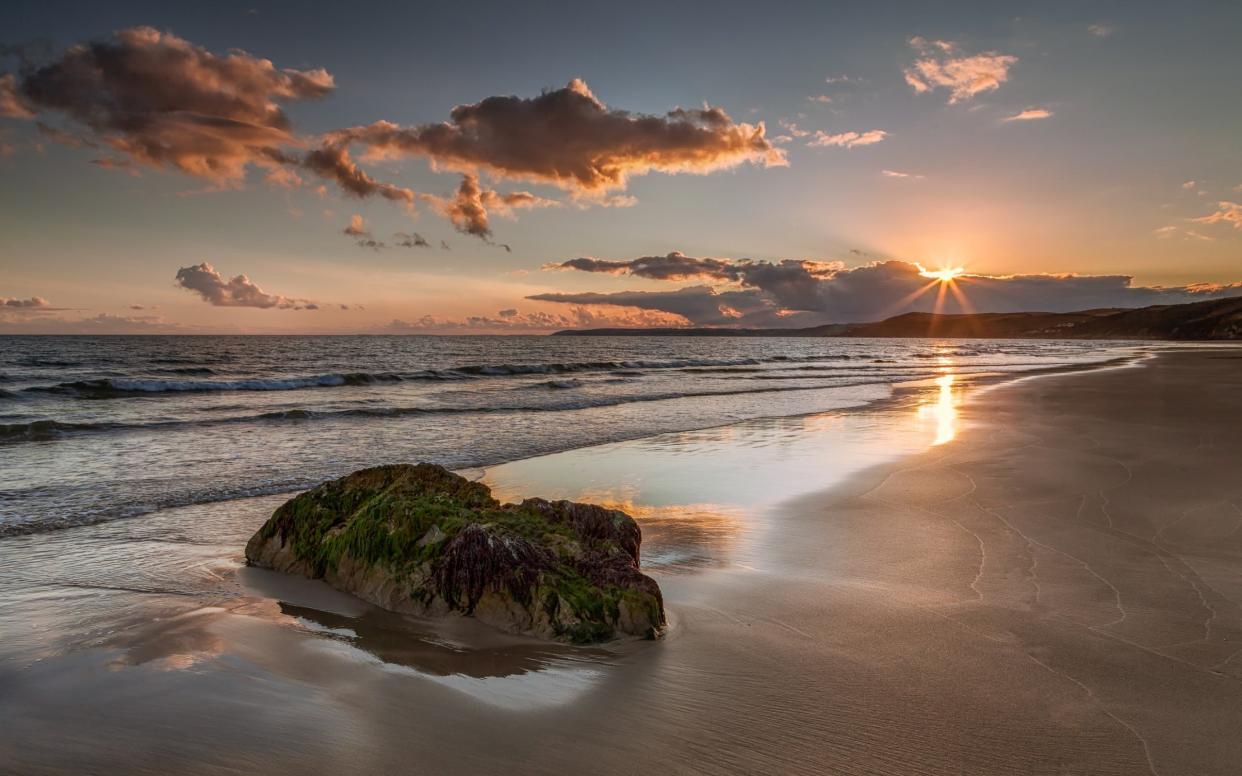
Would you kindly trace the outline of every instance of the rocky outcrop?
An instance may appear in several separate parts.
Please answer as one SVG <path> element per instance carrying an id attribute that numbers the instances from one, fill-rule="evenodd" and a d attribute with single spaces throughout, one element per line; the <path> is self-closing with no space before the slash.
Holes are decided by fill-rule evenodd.
<path id="1" fill-rule="evenodd" d="M 592 643 L 622 635 L 655 638 L 665 625 L 662 597 L 656 582 L 639 571 L 640 530 L 636 522 L 623 512 L 587 504 L 531 498 L 517 504 L 499 504 L 486 487 L 431 464 L 385 466 L 362 470 L 319 486 L 284 503 L 245 546 L 248 564 L 325 580 L 329 584 L 387 609 L 423 615 L 468 614 L 503 630 L 576 643 Z"/>

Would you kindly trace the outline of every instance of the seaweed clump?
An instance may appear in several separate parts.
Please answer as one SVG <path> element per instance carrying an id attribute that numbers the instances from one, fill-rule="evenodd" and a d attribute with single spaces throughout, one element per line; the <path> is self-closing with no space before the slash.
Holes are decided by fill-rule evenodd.
<path id="1" fill-rule="evenodd" d="M 426 463 L 368 468 L 316 487 L 284 503 L 246 544 L 247 563 L 318 579 L 386 608 L 426 615 L 457 613 L 478 618 L 502 629 L 576 643 L 590 643 L 626 635 L 654 638 L 666 624 L 659 585 L 639 571 L 640 528 L 625 512 L 582 503 L 528 499 L 518 504 L 500 504 L 485 486 Z"/>

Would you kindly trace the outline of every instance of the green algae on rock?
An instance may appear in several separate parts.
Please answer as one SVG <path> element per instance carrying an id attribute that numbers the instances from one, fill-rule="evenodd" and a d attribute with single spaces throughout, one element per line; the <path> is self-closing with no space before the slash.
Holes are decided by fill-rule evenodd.
<path id="1" fill-rule="evenodd" d="M 637 523 L 623 512 L 587 504 L 531 498 L 516 504 L 499 504 L 484 484 L 470 481 L 434 464 L 371 467 L 317 486 L 283 504 L 249 541 L 245 552 L 248 564 L 323 579 L 334 587 L 391 610 L 424 615 L 465 614 L 507 631 L 576 643 L 591 643 L 623 635 L 655 638 L 666 623 L 659 586 L 638 569 L 641 534 Z"/>

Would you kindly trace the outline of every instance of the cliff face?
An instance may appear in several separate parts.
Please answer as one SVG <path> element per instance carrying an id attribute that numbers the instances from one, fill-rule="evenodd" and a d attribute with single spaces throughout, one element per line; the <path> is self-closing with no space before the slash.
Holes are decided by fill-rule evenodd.
<path id="1" fill-rule="evenodd" d="M 282 505 L 246 545 L 246 559 L 252 565 L 319 579 L 387 609 L 423 615 L 467 614 L 504 630 L 575 643 L 602 641 L 620 634 L 650 638 L 659 635 L 665 623 L 661 593 L 654 580 L 642 574 L 638 567 L 641 536 L 637 523 L 623 512 L 574 502 L 533 499 L 503 505 L 492 498 L 488 488 L 430 464 L 385 466 L 362 470 L 314 488 Z"/>

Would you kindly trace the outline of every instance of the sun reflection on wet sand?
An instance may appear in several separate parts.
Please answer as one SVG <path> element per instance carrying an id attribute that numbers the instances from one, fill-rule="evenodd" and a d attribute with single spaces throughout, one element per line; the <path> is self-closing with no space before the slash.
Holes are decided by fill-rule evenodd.
<path id="1" fill-rule="evenodd" d="M 937 446 L 953 440 L 956 436 L 958 428 L 958 406 L 959 400 L 954 391 L 955 376 L 950 373 L 934 379 L 937 390 L 934 397 L 920 402 L 916 412 L 920 419 L 930 419 L 935 422 L 936 429 L 932 445 Z"/>

